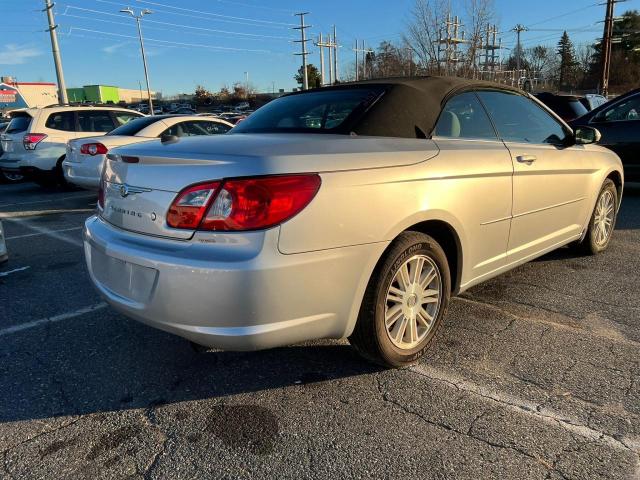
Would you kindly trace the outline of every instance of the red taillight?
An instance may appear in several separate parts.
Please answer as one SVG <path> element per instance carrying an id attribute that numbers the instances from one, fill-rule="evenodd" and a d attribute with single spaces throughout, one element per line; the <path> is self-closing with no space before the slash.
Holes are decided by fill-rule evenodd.
<path id="1" fill-rule="evenodd" d="M 198 227 L 207 208 L 211 200 L 219 185 L 219 181 L 210 183 L 200 184 L 191 186 L 180 192 L 170 207 L 167 216 L 167 224 L 171 227 L 175 228 L 194 229 Z"/>
<path id="2" fill-rule="evenodd" d="M 94 156 L 98 154 L 104 154 L 108 153 L 108 148 L 102 144 L 97 142 L 95 143 L 87 143 L 82 145 L 80 149 L 81 154 Z"/>
<path id="3" fill-rule="evenodd" d="M 170 208 L 166 223 L 175 228 L 180 228 L 222 231 L 239 231 L 265 229 L 279 224 L 293 217 L 308 205 L 317 193 L 321 183 L 320 177 L 316 174 L 302 174 L 226 180 L 221 184 L 217 183 L 203 184 L 192 186 L 180 193 Z M 198 192 L 199 198 L 197 205 L 184 212 L 185 207 L 179 204 L 195 192 Z"/>
<path id="4" fill-rule="evenodd" d="M 38 144 L 48 136 L 46 134 L 36 133 L 32 133 L 24 135 L 23 140 L 23 145 L 26 150 L 35 150 Z"/>

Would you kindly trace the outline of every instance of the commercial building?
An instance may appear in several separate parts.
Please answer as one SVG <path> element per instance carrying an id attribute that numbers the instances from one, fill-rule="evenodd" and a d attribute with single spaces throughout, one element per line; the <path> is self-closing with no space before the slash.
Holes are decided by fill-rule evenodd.
<path id="1" fill-rule="evenodd" d="M 47 82 L 18 82 L 13 77 L 0 77 L 0 115 L 16 109 L 32 107 L 43 107 L 58 103 L 57 84 Z M 147 91 L 142 89 L 127 89 L 106 85 L 87 85 L 80 88 L 67 88 L 69 102 L 78 103 L 86 102 L 97 103 L 125 103 L 129 104 L 138 103 L 143 103 L 147 101 Z M 152 99 L 158 99 L 156 92 L 151 92 Z"/>
<path id="2" fill-rule="evenodd" d="M 116 86 L 102 85 L 87 85 L 80 88 L 68 88 L 67 93 L 70 102 L 116 103 L 122 102 L 127 103 L 138 103 L 147 101 L 147 94 L 146 90 L 134 89 L 124 89 Z M 151 92 L 152 98 L 154 99 L 158 98 L 156 92 Z"/>

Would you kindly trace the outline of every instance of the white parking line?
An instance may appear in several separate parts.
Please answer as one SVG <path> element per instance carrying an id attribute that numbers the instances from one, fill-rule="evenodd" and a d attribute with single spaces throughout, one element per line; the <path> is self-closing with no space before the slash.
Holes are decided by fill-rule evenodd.
<path id="1" fill-rule="evenodd" d="M 30 268 L 30 266 L 24 266 L 26 267 L 22 267 L 7 271 L 3 272 L 0 272 L 0 277 L 4 277 L 10 275 L 10 274 L 26 270 Z"/>
<path id="2" fill-rule="evenodd" d="M 34 217 L 46 215 L 61 214 L 88 213 L 95 212 L 95 208 L 84 208 L 80 209 L 63 209 L 41 210 L 24 211 L 14 212 L 0 212 L 0 220 L 5 220 L 18 219 L 28 217 Z"/>
<path id="3" fill-rule="evenodd" d="M 50 230 L 50 232 L 39 232 L 27 234 L 19 235 L 4 238 L 6 239 L 4 240 L 11 240 L 24 238 L 31 237 L 35 236 L 48 235 L 51 233 L 67 232 L 69 231 L 80 230 L 84 227 L 71 227 L 73 228 L 69 228 L 54 230 Z"/>
<path id="4" fill-rule="evenodd" d="M 618 439 L 606 433 L 594 429 L 586 425 L 578 419 L 561 413 L 542 405 L 507 393 L 492 390 L 484 386 L 476 384 L 465 379 L 457 373 L 444 371 L 424 364 L 417 364 L 408 368 L 407 370 L 448 385 L 460 391 L 475 395 L 496 403 L 507 409 L 533 418 L 541 422 L 559 426 L 570 432 L 592 441 L 601 441 L 615 448 L 640 452 L 640 438 L 636 436 L 627 436 Z"/>
<path id="5" fill-rule="evenodd" d="M 108 307 L 106 303 L 102 302 L 91 306 L 82 308 L 74 311 L 61 314 L 54 316 L 41 319 L 9 327 L 0 331 L 0 337 L 3 336 L 8 335 L 29 329 L 37 327 L 44 324 L 53 323 L 73 318 Z"/>
<path id="6" fill-rule="evenodd" d="M 46 235 L 59 240 L 70 244 L 78 247 L 82 247 L 82 243 L 81 241 L 63 234 L 51 229 L 39 226 L 34 224 L 30 221 L 23 218 L 9 218 L 4 220 L 11 222 L 15 222 L 26 228 L 38 233 L 39 234 Z"/>
<path id="7" fill-rule="evenodd" d="M 41 200 L 37 201 L 21 202 L 14 203 L 0 204 L 0 208 L 12 206 L 29 205 L 33 204 L 46 203 L 51 203 L 59 201 L 67 200 L 72 199 L 95 198 L 98 194 L 85 194 L 83 195 L 79 195 L 62 197 L 53 199 Z"/>

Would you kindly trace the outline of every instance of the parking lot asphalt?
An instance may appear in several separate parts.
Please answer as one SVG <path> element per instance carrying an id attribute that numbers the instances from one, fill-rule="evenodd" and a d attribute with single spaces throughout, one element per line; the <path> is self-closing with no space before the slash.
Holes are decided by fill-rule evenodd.
<path id="1" fill-rule="evenodd" d="M 640 467 L 640 185 L 627 185 L 617 228 L 607 253 L 593 257 L 577 257 L 564 248 L 476 287 L 454 300 L 435 347 L 416 365 L 400 370 L 382 370 L 361 360 L 344 341 L 320 341 L 260 352 L 195 352 L 187 341 L 131 321 L 107 307 L 90 285 L 81 247 L 81 225 L 95 207 L 95 195 L 85 191 L 46 191 L 27 183 L 0 186 L 0 218 L 5 226 L 10 263 L 0 266 L 0 479 L 142 478 L 146 479 L 257 478 L 639 479 Z"/>

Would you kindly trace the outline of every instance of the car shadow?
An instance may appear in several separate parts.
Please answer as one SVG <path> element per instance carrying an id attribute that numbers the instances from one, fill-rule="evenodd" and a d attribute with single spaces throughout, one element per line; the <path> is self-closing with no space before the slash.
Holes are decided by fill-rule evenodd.
<path id="1" fill-rule="evenodd" d="M 328 340 L 256 352 L 197 351 L 185 340 L 130 321 L 109 310 L 103 310 L 102 317 L 97 315 L 89 321 L 77 320 L 46 327 L 47 332 L 33 330 L 14 336 L 17 342 L 4 340 L 0 355 L 0 423 L 144 408 L 152 406 L 187 401 L 222 398 L 232 395 L 296 386 L 302 386 L 372 373 L 382 369 L 366 362 L 348 345 L 343 342 Z M 45 338 L 33 345 L 34 338 L 46 333 Z"/>

